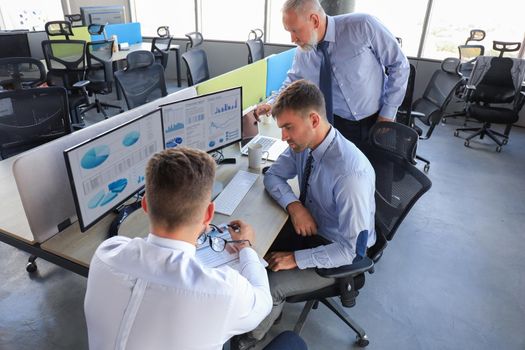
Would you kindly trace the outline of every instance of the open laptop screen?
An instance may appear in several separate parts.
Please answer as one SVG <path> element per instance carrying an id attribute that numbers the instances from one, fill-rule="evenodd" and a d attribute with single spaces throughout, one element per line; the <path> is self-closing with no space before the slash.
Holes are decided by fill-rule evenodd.
<path id="1" fill-rule="evenodd" d="M 254 114 L 256 106 L 251 106 L 243 111 L 242 126 L 242 134 L 241 147 L 243 147 L 256 136 L 257 136 L 259 132 L 258 123 Z"/>

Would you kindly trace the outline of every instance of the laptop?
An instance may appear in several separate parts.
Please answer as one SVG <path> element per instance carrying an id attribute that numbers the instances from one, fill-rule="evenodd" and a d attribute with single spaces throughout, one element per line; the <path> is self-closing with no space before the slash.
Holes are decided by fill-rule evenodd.
<path id="1" fill-rule="evenodd" d="M 268 153 L 268 160 L 275 161 L 279 156 L 283 152 L 288 148 L 288 143 L 279 139 L 274 137 L 266 136 L 260 134 L 257 119 L 255 118 L 254 111 L 257 106 L 252 106 L 243 111 L 243 128 L 241 146 L 241 153 L 244 155 L 248 155 L 248 148 L 250 144 L 257 143 L 261 144 L 263 147 L 263 157 L 266 157 L 266 150 Z"/>

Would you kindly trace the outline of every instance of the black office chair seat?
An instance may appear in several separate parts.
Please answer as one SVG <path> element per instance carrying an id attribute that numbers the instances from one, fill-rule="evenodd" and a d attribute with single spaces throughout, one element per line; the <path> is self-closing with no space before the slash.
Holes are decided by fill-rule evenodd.
<path id="1" fill-rule="evenodd" d="M 471 102 L 477 102 L 490 103 L 512 103 L 514 99 L 515 95 L 515 91 L 514 87 L 491 86 L 485 85 L 472 97 Z"/>
<path id="2" fill-rule="evenodd" d="M 507 108 L 495 107 L 482 106 L 476 105 L 470 105 L 467 110 L 469 115 L 475 115 L 477 120 L 481 122 L 487 123 L 491 123 L 496 122 L 502 124 L 510 124 L 514 123 L 518 121 L 519 117 L 518 113 L 514 112 L 514 111 Z"/>

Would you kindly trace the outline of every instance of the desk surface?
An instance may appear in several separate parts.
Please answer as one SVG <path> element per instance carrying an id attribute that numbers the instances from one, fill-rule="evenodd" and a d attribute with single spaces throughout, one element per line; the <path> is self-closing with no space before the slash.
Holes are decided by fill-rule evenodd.
<path id="1" fill-rule="evenodd" d="M 126 59 L 127 56 L 130 52 L 140 50 L 145 50 L 150 51 L 151 49 L 151 45 L 153 45 L 149 42 L 143 42 L 136 44 L 130 45 L 128 50 L 120 50 L 116 52 L 113 53 L 112 57 L 112 61 L 117 61 Z M 180 45 L 173 44 L 170 46 L 170 50 L 176 50 L 180 49 Z"/>
<path id="2" fill-rule="evenodd" d="M 27 243 L 34 244 L 35 242 L 28 223 L 16 185 L 12 170 L 12 165 L 16 157 L 12 157 L 5 160 L 0 161 L 0 218 L 0 231 L 15 238 L 19 239 Z"/>

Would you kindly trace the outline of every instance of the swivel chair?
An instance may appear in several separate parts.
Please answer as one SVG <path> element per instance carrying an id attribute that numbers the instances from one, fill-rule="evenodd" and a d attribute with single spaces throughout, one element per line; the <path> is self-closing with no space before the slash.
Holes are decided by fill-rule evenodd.
<path id="1" fill-rule="evenodd" d="M 97 113 L 102 113 L 107 120 L 108 116 L 105 109 L 111 108 L 118 109 L 120 113 L 124 111 L 120 106 L 102 102 L 98 99 L 97 94 L 107 95 L 111 93 L 114 80 L 112 62 L 112 57 L 114 41 L 112 40 L 100 40 L 102 41 L 88 42 L 86 50 L 87 66 L 86 79 L 90 82 L 84 87 L 89 94 L 93 94 L 96 100 L 82 108 L 81 114 L 83 115 L 90 110 L 96 108 Z"/>
<path id="2" fill-rule="evenodd" d="M 6 91 L 0 92 L 0 105 L 9 106 L 7 109 L 3 109 L 3 113 L 0 119 L 0 159 L 4 159 L 62 136 L 71 132 L 69 120 L 67 93 L 63 87 L 48 87 L 46 88 L 34 88 Z"/>
<path id="3" fill-rule="evenodd" d="M 418 137 L 415 131 L 408 127 L 397 123 L 380 122 L 375 124 L 370 131 L 370 151 L 369 158 L 376 171 L 376 183 L 380 183 L 386 179 L 390 179 L 391 183 L 387 192 L 382 192 L 376 188 L 376 204 L 375 229 L 377 238 L 374 246 L 369 248 L 366 254 L 349 265 L 328 269 L 317 269 L 317 273 L 321 276 L 329 278 L 335 278 L 336 282 L 332 285 L 313 292 L 288 297 L 286 301 L 291 303 L 306 302 L 302 312 L 296 325 L 294 331 L 299 334 L 310 311 L 316 308 L 319 302 L 324 304 L 351 328 L 357 333 L 357 346 L 364 347 L 369 344 L 369 340 L 365 332 L 332 298 L 339 297 L 343 306 L 347 308 L 354 306 L 360 289 L 365 285 L 365 272 L 374 273 L 375 264 L 381 257 L 388 241 L 392 240 L 400 225 L 418 199 L 431 188 L 431 182 L 421 171 L 414 167 L 411 161 L 413 157 Z M 390 169 L 391 175 L 377 169 Z M 377 164 L 390 165 L 385 167 Z"/>
<path id="4" fill-rule="evenodd" d="M 67 21 L 50 21 L 45 24 L 45 30 L 48 36 L 65 36 L 66 40 L 69 40 L 69 37 L 74 35 L 71 22 Z"/>
<path id="5" fill-rule="evenodd" d="M 151 51 L 154 54 L 156 62 L 161 64 L 165 70 L 167 66 L 172 38 L 170 35 L 165 37 L 157 37 L 153 38 L 152 42 Z"/>
<path id="6" fill-rule="evenodd" d="M 194 85 L 209 79 L 210 77 L 207 56 L 204 50 L 198 47 L 202 43 L 203 39 L 202 35 L 198 32 L 186 33 L 189 40 L 186 46 L 187 50 L 184 54 L 181 55 L 187 70 L 187 76 L 188 86 Z"/>
<path id="7" fill-rule="evenodd" d="M 167 95 L 166 85 L 163 66 L 155 62 L 154 54 L 149 51 L 141 50 L 130 52 L 127 56 L 127 69 L 119 71 L 114 73 L 117 83 L 124 95 L 129 110 L 153 100 Z"/>
<path id="8" fill-rule="evenodd" d="M 426 140 L 430 138 L 435 128 L 446 114 L 447 108 L 452 99 L 460 88 L 465 83 L 462 77 L 458 72 L 459 59 L 455 58 L 447 58 L 442 61 L 440 69 L 436 70 L 433 74 L 421 98 L 417 99 L 412 105 L 411 118 L 411 126 L 417 131 L 420 140 Z M 428 171 L 430 167 L 430 161 L 420 156 L 415 157 L 426 164 L 423 170 Z M 423 131 L 417 124 L 418 121 L 429 127 L 423 137 Z M 461 115 L 463 113 L 455 113 L 453 116 Z"/>
<path id="9" fill-rule="evenodd" d="M 0 58 L 0 85 L 4 90 L 30 88 L 36 87 L 46 82 L 46 74 L 44 65 L 41 61 L 30 57 L 10 57 L 8 58 Z"/>
<path id="10" fill-rule="evenodd" d="M 261 29 L 254 29 L 250 31 L 246 44 L 248 48 L 248 64 L 249 64 L 264 58 L 264 44 L 262 40 L 262 36 L 265 35 Z"/>
<path id="11" fill-rule="evenodd" d="M 466 101 L 467 101 L 466 115 L 481 122 L 482 126 L 478 128 L 458 128 L 453 135 L 458 136 L 460 131 L 475 131 L 466 138 L 464 145 L 469 148 L 471 139 L 479 136 L 481 140 L 486 135 L 497 144 L 496 151 L 501 153 L 502 147 L 508 143 L 511 127 L 519 118 L 519 113 L 525 101 L 525 97 L 521 87 L 525 77 L 525 60 L 506 57 L 491 57 L 486 56 L 478 58 L 467 87 Z M 503 134 L 492 129 L 492 124 L 502 124 L 506 126 Z"/>

